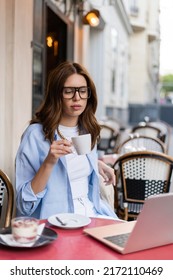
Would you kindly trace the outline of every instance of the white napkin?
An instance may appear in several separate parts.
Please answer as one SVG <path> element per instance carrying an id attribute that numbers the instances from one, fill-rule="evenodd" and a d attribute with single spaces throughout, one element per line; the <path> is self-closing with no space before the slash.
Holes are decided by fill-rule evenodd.
<path id="1" fill-rule="evenodd" d="M 34 242 L 26 243 L 23 244 L 14 240 L 12 234 L 0 234 L 0 238 L 8 245 L 14 247 L 32 247 L 36 241 L 40 238 L 40 236 L 42 233 L 45 226 L 45 223 L 43 223 L 38 226 L 38 231 L 36 240 Z"/>

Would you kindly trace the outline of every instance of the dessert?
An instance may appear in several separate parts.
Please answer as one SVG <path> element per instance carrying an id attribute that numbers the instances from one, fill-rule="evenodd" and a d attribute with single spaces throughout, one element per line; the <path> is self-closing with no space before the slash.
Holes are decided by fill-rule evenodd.
<path id="1" fill-rule="evenodd" d="M 38 220 L 34 218 L 30 217 L 19 217 L 12 219 L 12 233 L 13 237 L 17 242 L 24 243 L 33 242 L 36 240 L 38 227 Z"/>

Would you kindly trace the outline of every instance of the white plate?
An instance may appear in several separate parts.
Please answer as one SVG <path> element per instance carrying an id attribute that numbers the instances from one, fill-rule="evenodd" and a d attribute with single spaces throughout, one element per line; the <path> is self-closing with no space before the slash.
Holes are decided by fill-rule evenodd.
<path id="1" fill-rule="evenodd" d="M 88 225 L 91 221 L 91 219 L 85 216 L 77 214 L 71 213 L 61 213 L 54 215 L 48 218 L 48 222 L 58 227 L 66 229 L 73 229 L 82 227 Z M 56 218 L 57 215 L 66 225 L 62 225 Z"/>

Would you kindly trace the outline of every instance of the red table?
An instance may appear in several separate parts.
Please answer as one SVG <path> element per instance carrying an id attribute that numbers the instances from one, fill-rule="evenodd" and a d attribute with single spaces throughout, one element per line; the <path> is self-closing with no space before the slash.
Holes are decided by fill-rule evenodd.
<path id="1" fill-rule="evenodd" d="M 115 162 L 118 158 L 120 155 L 121 154 L 117 154 L 113 153 L 115 154 L 108 154 L 104 155 L 100 158 L 99 159 L 103 161 L 105 163 L 111 166 L 113 166 Z"/>
<path id="2" fill-rule="evenodd" d="M 0 245 L 0 259 L 3 260 L 113 260 L 117 259 L 122 260 L 173 260 L 173 245 L 168 245 L 155 248 L 125 255 L 122 255 L 91 237 L 83 233 L 83 228 L 66 230 L 53 226 L 50 227 L 58 233 L 58 238 L 52 243 L 48 245 L 42 247 L 26 249 L 19 249 L 11 248 Z M 92 222 L 86 227 L 91 227 L 107 225 L 113 223 L 117 223 L 117 221 L 103 219 L 97 218 L 92 218 Z"/>

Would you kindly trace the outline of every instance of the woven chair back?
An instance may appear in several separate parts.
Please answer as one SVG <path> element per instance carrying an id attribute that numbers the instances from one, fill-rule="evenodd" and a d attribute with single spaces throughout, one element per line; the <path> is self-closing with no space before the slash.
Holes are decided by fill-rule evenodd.
<path id="1" fill-rule="evenodd" d="M 139 135 L 148 136 L 155 138 L 157 138 L 161 139 L 162 137 L 162 131 L 157 127 L 146 124 L 147 125 L 142 126 L 144 125 L 139 125 L 132 128 L 132 133 L 139 133 Z"/>
<path id="2" fill-rule="evenodd" d="M 166 152 L 166 148 L 163 142 L 157 138 L 155 138 L 147 136 L 133 135 L 133 137 L 131 137 L 123 142 L 119 146 L 116 150 L 116 153 L 121 154 L 123 154 L 131 150 L 130 149 L 130 147 L 132 151 L 144 150 L 155 151 L 164 153 Z"/>
<path id="3" fill-rule="evenodd" d="M 10 226 L 13 213 L 14 197 L 14 190 L 9 178 L 8 177 L 1 169 L 0 172 L 0 223 L 1 227 L 6 227 Z"/>
<path id="4" fill-rule="evenodd" d="M 108 153 L 112 153 L 115 147 L 116 141 L 116 137 L 117 139 L 118 134 L 112 127 L 105 125 L 101 125 L 100 139 L 98 143 L 97 148 L 98 150 L 103 151 L 107 154 Z"/>
<path id="5" fill-rule="evenodd" d="M 115 204 L 118 209 L 121 213 L 126 209 L 126 215 L 134 217 L 138 215 L 142 208 L 145 201 L 149 196 L 164 193 L 169 192 L 170 188 L 170 182 L 172 174 L 173 166 L 173 158 L 166 155 L 167 154 L 160 153 L 153 151 L 139 151 L 125 154 L 119 157 L 115 163 L 113 167 L 115 171 L 117 181 L 117 185 L 115 187 Z M 121 184 L 118 186 L 119 179 Z"/>

